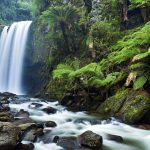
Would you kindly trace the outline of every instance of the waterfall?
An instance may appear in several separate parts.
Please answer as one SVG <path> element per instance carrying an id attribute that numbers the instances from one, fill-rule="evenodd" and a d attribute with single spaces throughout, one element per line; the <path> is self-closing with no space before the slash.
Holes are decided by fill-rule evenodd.
<path id="1" fill-rule="evenodd" d="M 11 25 L 10 28 L 8 26 L 4 27 L 4 28 L 1 34 L 0 43 L 0 92 L 11 92 L 17 94 L 24 94 L 24 92 L 22 84 L 22 80 L 23 64 L 23 60 L 24 58 L 26 45 L 28 34 L 29 29 L 32 22 L 30 21 L 22 21 L 20 22 L 16 22 Z"/>

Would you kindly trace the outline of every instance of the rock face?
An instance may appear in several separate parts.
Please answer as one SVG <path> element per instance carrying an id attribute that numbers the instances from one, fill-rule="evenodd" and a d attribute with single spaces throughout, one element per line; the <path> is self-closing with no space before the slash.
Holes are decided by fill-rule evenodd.
<path id="1" fill-rule="evenodd" d="M 79 141 L 82 146 L 88 147 L 93 149 L 100 150 L 102 146 L 103 140 L 101 136 L 96 134 L 91 131 L 87 131 L 85 132 L 79 136 Z"/>
<path id="2" fill-rule="evenodd" d="M 139 121 L 140 121 L 145 114 L 150 111 L 150 98 L 149 94 L 143 91 L 135 91 L 128 89 L 119 91 L 113 96 L 107 99 L 97 110 L 99 113 L 108 114 L 112 116 L 114 116 L 118 117 L 125 122 L 130 123 L 135 123 Z"/>
<path id="3" fill-rule="evenodd" d="M 13 150 L 16 146 L 18 141 L 19 133 L 20 132 L 19 128 L 10 123 L 4 123 L 0 122 L 0 149 L 3 150 Z"/>
<path id="4" fill-rule="evenodd" d="M 70 93 L 65 96 L 61 101 L 61 105 L 62 105 L 66 106 L 69 110 L 78 111 L 89 111 L 93 110 L 92 111 L 96 109 L 101 103 L 100 99 L 101 100 L 102 99 L 98 96 L 96 95 L 92 95 L 95 93 L 89 93 L 91 92 L 87 93 L 86 91 L 78 91 L 77 94 Z"/>

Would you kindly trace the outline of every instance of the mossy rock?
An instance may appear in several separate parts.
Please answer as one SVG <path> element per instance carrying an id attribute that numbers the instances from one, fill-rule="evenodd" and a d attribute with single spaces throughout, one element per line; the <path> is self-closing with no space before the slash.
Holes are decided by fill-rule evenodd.
<path id="1" fill-rule="evenodd" d="M 128 88 L 127 90 L 121 90 L 117 92 L 114 96 L 108 98 L 97 110 L 99 113 L 102 113 L 114 115 L 119 112 L 120 109 L 124 103 L 126 99 L 126 96 L 129 92 Z"/>
<path id="2" fill-rule="evenodd" d="M 141 120 L 144 115 L 150 110 L 150 98 L 149 94 L 143 91 L 136 91 L 129 89 L 124 89 L 126 90 L 121 90 L 119 91 L 113 96 L 107 99 L 97 110 L 99 113 L 108 114 L 111 116 L 119 117 L 119 118 L 125 122 L 130 123 L 135 123 Z"/>

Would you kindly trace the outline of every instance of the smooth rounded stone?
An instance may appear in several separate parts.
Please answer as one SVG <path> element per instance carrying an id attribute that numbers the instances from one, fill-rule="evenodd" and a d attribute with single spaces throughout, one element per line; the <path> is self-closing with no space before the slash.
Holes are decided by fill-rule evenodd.
<path id="1" fill-rule="evenodd" d="M 24 136 L 23 138 L 22 136 L 23 141 L 26 141 L 35 142 L 37 138 L 43 135 L 44 135 L 43 129 L 42 128 L 38 128 L 36 129 L 32 129 L 25 133 Z"/>
<path id="2" fill-rule="evenodd" d="M 16 117 L 27 118 L 29 118 L 29 113 L 28 112 L 23 110 L 22 108 L 16 115 Z"/>
<path id="3" fill-rule="evenodd" d="M 123 138 L 122 137 L 117 135 L 107 134 L 107 139 L 113 141 L 121 143 L 123 143 Z"/>
<path id="4" fill-rule="evenodd" d="M 34 145 L 32 143 L 28 144 L 25 144 L 19 143 L 16 148 L 16 150 L 33 150 L 34 149 Z"/>
<path id="5" fill-rule="evenodd" d="M 56 127 L 58 125 L 56 123 L 52 121 L 49 121 L 45 123 L 45 126 L 48 127 Z"/>
<path id="6" fill-rule="evenodd" d="M 54 143 L 57 143 L 57 145 L 63 147 L 63 148 L 68 150 L 72 150 L 80 148 L 80 145 L 76 137 L 71 136 L 69 137 L 63 137 L 55 136 L 53 140 Z"/>
<path id="7" fill-rule="evenodd" d="M 43 104 L 37 103 L 31 103 L 28 107 L 33 109 L 37 109 L 43 106 Z"/>
<path id="8" fill-rule="evenodd" d="M 53 114 L 57 112 L 57 110 L 56 109 L 51 107 L 48 107 L 41 110 L 45 112 L 48 114 Z"/>
<path id="9" fill-rule="evenodd" d="M 98 150 L 100 150 L 100 149 L 102 146 L 103 140 L 102 136 L 99 135 L 91 131 L 87 131 L 85 132 L 78 137 L 79 139 L 80 144 L 83 146 Z"/>
<path id="10" fill-rule="evenodd" d="M 44 128 L 44 123 L 36 123 L 36 127 L 39 128 L 45 129 Z"/>
<path id="11" fill-rule="evenodd" d="M 9 122 L 13 121 L 14 118 L 13 117 L 9 112 L 1 112 L 0 115 L 0 122 Z"/>
<path id="12" fill-rule="evenodd" d="M 14 148 L 15 148 L 17 144 L 20 131 L 20 129 L 11 123 L 6 122 L 4 123 L 0 122 L 0 150 L 14 150 Z"/>

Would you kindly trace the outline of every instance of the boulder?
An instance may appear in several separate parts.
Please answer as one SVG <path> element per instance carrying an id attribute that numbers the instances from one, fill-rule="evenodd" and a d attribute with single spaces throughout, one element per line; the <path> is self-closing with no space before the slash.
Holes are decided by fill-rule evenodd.
<path id="1" fill-rule="evenodd" d="M 52 121 L 49 121 L 45 123 L 45 126 L 48 127 L 56 127 L 58 125 L 56 123 Z"/>
<path id="2" fill-rule="evenodd" d="M 4 123 L 0 122 L 0 150 L 14 150 L 14 148 L 15 148 L 17 144 L 20 131 L 20 129 L 11 123 L 6 123 L 6 122 Z"/>
<path id="3" fill-rule="evenodd" d="M 22 136 L 23 141 L 35 142 L 37 138 L 43 135 L 44 135 L 43 129 L 41 128 L 34 128 L 36 129 L 32 129 L 23 134 L 23 138 Z"/>
<path id="4" fill-rule="evenodd" d="M 43 104 L 37 103 L 31 103 L 28 107 L 32 109 L 37 109 L 43 106 Z"/>
<path id="5" fill-rule="evenodd" d="M 141 120 L 144 115 L 148 112 L 150 111 L 150 96 L 147 92 L 141 91 L 135 91 L 131 89 L 126 89 L 124 90 L 120 90 L 113 96 L 108 98 L 97 110 L 97 112 L 104 114 L 108 114 L 108 115 L 117 117 L 124 121 L 124 122 L 129 123 L 135 123 Z"/>
<path id="6" fill-rule="evenodd" d="M 121 143 L 123 143 L 123 138 L 121 136 L 109 134 L 107 135 L 107 139 L 113 141 Z"/>
<path id="7" fill-rule="evenodd" d="M 57 112 L 57 110 L 56 109 L 51 107 L 48 107 L 41 110 L 45 112 L 48 114 L 53 114 Z"/>
<path id="8" fill-rule="evenodd" d="M 29 113 L 28 112 L 23 110 L 22 108 L 16 115 L 16 117 L 25 118 L 29 118 Z"/>
<path id="9" fill-rule="evenodd" d="M 64 149 L 68 149 L 69 150 L 70 149 L 71 150 L 79 148 L 79 144 L 76 137 L 70 136 L 72 137 L 60 137 L 56 136 L 56 138 L 55 136 L 53 141 L 56 143 L 58 144 L 56 145 L 63 147 Z"/>
<path id="10" fill-rule="evenodd" d="M 6 112 L 0 112 L 0 122 L 9 122 L 13 121 L 13 117 L 10 113 Z"/>
<path id="11" fill-rule="evenodd" d="M 86 147 L 98 150 L 100 150 L 102 146 L 103 140 L 103 138 L 99 135 L 95 133 L 94 133 L 91 131 L 87 131 L 85 132 L 79 136 L 79 141 L 81 145 Z"/>

